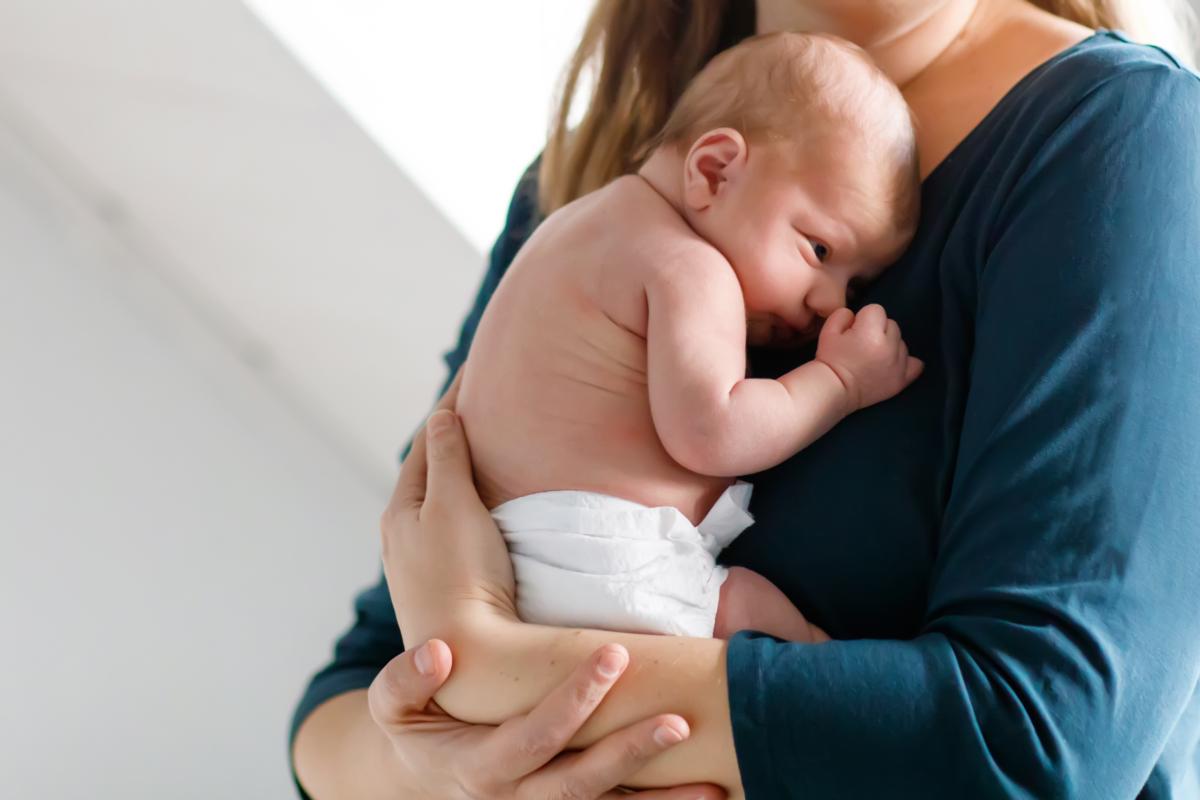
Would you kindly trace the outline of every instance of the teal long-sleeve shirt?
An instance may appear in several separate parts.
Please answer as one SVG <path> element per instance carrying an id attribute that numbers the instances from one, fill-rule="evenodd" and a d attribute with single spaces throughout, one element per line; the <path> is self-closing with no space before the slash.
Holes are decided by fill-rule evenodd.
<path id="1" fill-rule="evenodd" d="M 734 736 L 743 782 L 751 798 L 1200 798 L 1200 188 L 1200 79 L 1162 52 L 1103 31 L 1027 75 L 924 182 L 922 223 L 909 252 L 859 299 L 883 304 L 927 367 L 920 380 L 896 398 L 854 414 L 802 453 L 753 480 L 755 523 L 721 558 L 760 571 L 838 641 L 813 647 L 742 633 L 730 643 L 727 665 Z M 403 647 L 382 582 L 357 597 L 357 620 L 338 642 L 333 662 L 316 675 L 296 712 L 296 726 L 320 701 L 363 686 Z M 452 374 L 465 357 L 481 313 L 508 264 L 537 222 L 532 172 L 521 182 L 459 344 L 446 358 Z M 813 353 L 752 353 L 752 368 L 759 375 L 782 373 Z"/>

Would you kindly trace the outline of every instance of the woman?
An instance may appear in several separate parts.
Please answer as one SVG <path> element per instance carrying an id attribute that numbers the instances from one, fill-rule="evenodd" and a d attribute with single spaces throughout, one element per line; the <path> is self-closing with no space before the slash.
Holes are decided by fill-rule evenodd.
<path id="1" fill-rule="evenodd" d="M 1200 80 L 1167 54 L 1091 28 L 1116 25 L 1136 33 L 1166 13 L 1166 4 L 1060 0 L 758 0 L 749 16 L 746 3 L 607 0 L 589 23 L 538 178 L 523 181 L 450 368 L 460 365 L 488 296 L 538 216 L 626 171 L 685 83 L 713 52 L 756 30 L 822 30 L 862 44 L 902 89 L 916 116 L 924 175 L 922 227 L 907 255 L 859 298 L 888 308 L 928 370 L 900 397 L 855 416 L 789 462 L 754 478 L 756 523 L 723 557 L 766 574 L 835 642 L 806 646 L 743 633 L 729 642 L 544 628 L 520 623 L 512 612 L 513 581 L 501 540 L 471 485 L 466 443 L 452 413 L 435 414 L 417 440 L 383 523 L 385 571 L 401 627 L 414 642 L 441 637 L 403 656 L 384 583 L 358 598 L 359 618 L 296 712 L 295 768 L 314 798 L 609 798 L 617 785 L 678 787 L 641 793 L 647 798 L 774 797 L 1193 797 L 1200 791 L 1198 767 L 1200 643 L 1200 419 L 1200 315 Z M 569 138 L 564 118 L 580 68 L 597 47 L 604 57 L 591 109 Z M 779 371 L 809 354 L 757 354 L 756 372 Z M 429 700 L 437 695 L 448 711 L 498 728 L 460 724 Z M 555 759 L 568 744 L 586 749 Z"/>

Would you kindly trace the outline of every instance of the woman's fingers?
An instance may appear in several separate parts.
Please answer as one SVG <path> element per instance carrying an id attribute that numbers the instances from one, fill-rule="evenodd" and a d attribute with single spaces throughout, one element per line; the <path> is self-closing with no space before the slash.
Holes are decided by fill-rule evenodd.
<path id="1" fill-rule="evenodd" d="M 427 442 L 426 448 L 427 470 L 424 501 L 422 513 L 427 509 L 435 512 L 440 509 L 458 511 L 472 504 L 479 505 L 480 501 L 474 482 L 468 445 L 460 421 L 455 413 L 443 409 L 435 412 L 429 419 L 426 426 Z"/>
<path id="2" fill-rule="evenodd" d="M 415 510 L 420 508 L 426 493 L 427 436 L 426 425 L 416 432 L 409 452 L 402 464 L 398 480 L 385 513 L 385 518 L 402 510 Z M 462 370 L 460 369 L 435 408 L 435 412 L 443 410 L 453 410 L 456 404 L 462 377 Z"/>
<path id="3" fill-rule="evenodd" d="M 398 479 L 384 514 L 385 544 L 388 518 L 404 512 L 416 512 L 422 505 L 426 491 L 426 438 L 426 431 L 424 425 L 415 435 L 409 452 L 402 462 Z"/>
<path id="4" fill-rule="evenodd" d="M 685 740 L 691 733 L 683 718 L 672 715 L 661 715 L 634 724 L 607 736 L 587 749 L 563 759 L 534 778 L 540 786 L 545 781 L 547 790 L 533 792 L 534 796 L 565 797 L 599 797 L 628 781 L 639 769 L 667 749 Z"/>
<path id="5" fill-rule="evenodd" d="M 685 721 L 676 715 L 660 715 L 613 733 L 581 752 L 564 757 L 530 778 L 529 795 L 536 797 L 567 798 L 606 798 L 624 796 L 615 790 L 661 753 L 685 740 L 691 734 Z M 646 798 L 692 800 L 725 797 L 718 787 L 693 785 L 645 792 L 634 795 Z"/>
<path id="6" fill-rule="evenodd" d="M 444 409 L 453 411 L 456 407 L 457 399 L 462 380 L 463 370 L 460 368 L 444 394 L 439 400 L 435 407 L 435 411 Z"/>
<path id="7" fill-rule="evenodd" d="M 508 779 L 517 780 L 536 771 L 561 753 L 575 734 L 584 724 L 628 665 L 628 652 L 620 645 L 606 645 L 598 650 L 565 681 L 549 694 L 528 714 L 508 720 L 496 730 L 484 769 L 503 771 Z"/>
<path id="8" fill-rule="evenodd" d="M 436 692 L 448 678 L 452 664 L 452 657 L 448 646 L 440 640 L 431 640 L 420 647 L 393 658 L 375 678 L 368 690 L 368 706 L 373 719 L 385 731 L 392 732 L 413 715 L 426 709 Z"/>

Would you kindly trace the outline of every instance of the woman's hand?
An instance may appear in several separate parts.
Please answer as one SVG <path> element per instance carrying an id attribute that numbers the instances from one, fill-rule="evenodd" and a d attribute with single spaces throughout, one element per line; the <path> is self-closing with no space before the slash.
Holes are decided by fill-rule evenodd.
<path id="1" fill-rule="evenodd" d="M 421 642 L 435 637 L 449 638 L 466 623 L 490 616 L 516 622 L 514 578 L 509 557 L 503 538 L 475 489 L 466 439 L 453 412 L 462 373 L 456 378 L 423 429 L 417 433 L 381 522 L 383 567 L 404 641 Z"/>
<path id="2" fill-rule="evenodd" d="M 395 658 L 376 678 L 367 694 L 371 716 L 391 741 L 395 753 L 413 782 L 404 796 L 428 800 L 590 800 L 628 796 L 615 788 L 649 761 L 689 735 L 687 723 L 676 715 L 659 715 L 610 734 L 582 752 L 560 753 L 629 664 L 626 650 L 616 645 L 605 646 L 529 713 L 509 720 L 498 727 L 467 725 L 445 714 L 431 698 L 451 672 L 451 650 L 437 639 Z M 717 800 L 725 794 L 715 787 L 695 785 L 636 793 L 631 796 L 654 800 Z"/>
<path id="3" fill-rule="evenodd" d="M 368 695 L 371 714 L 425 798 L 595 799 L 619 796 L 614 789 L 665 750 L 691 735 L 685 719 L 673 714 L 660 714 L 615 731 L 578 752 L 562 753 L 628 665 L 628 652 L 618 644 L 601 647 L 555 690 L 524 707 L 532 709 L 495 726 L 466 724 L 445 713 L 433 700 L 451 673 L 451 651 L 438 635 L 450 639 L 466 628 L 521 625 L 515 611 L 515 587 L 509 556 L 500 533 L 474 487 L 466 439 L 453 409 L 459 382 L 457 377 L 423 431 L 418 433 L 381 523 L 384 569 L 404 640 L 428 643 L 396 658 L 375 678 Z M 643 792 L 636 796 L 666 800 L 714 800 L 726 796 L 718 787 L 696 785 Z"/>

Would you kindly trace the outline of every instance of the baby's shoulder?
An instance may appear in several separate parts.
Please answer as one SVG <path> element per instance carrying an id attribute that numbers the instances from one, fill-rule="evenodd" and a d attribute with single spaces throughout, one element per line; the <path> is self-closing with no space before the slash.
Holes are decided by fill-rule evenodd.
<path id="1" fill-rule="evenodd" d="M 728 269 L 727 262 L 719 251 L 695 232 L 673 207 L 639 177 L 631 175 L 616 180 L 594 193 L 593 204 L 582 211 L 586 219 L 577 220 L 593 241 L 604 243 L 598 250 L 606 272 L 636 276 L 644 281 L 685 269 L 698 273 L 722 266 Z"/>
<path id="2" fill-rule="evenodd" d="M 686 284 L 696 287 L 702 284 L 737 284 L 736 274 L 728 260 L 721 251 L 681 221 L 681 227 L 664 229 L 643 245 L 642 252 L 648 285 L 675 285 Z"/>

